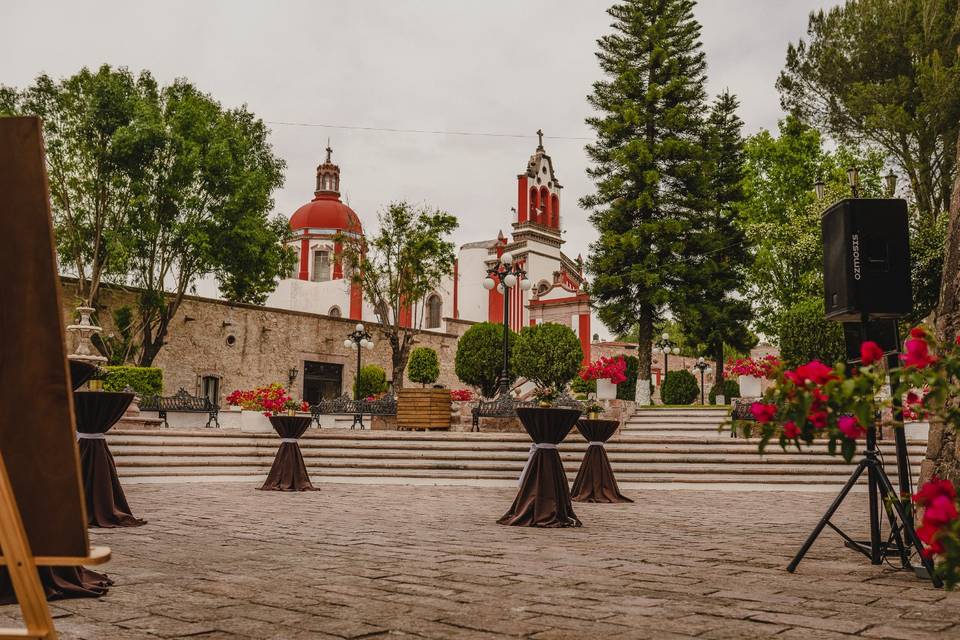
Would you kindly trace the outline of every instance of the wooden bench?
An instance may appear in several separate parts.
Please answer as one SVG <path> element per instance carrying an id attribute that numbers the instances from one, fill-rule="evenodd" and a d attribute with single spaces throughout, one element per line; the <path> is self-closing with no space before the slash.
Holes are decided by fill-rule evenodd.
<path id="1" fill-rule="evenodd" d="M 219 429 L 220 425 L 218 420 L 219 406 L 213 403 L 206 397 L 191 396 L 185 389 L 181 388 L 172 396 L 147 396 L 142 398 L 139 404 L 141 411 L 158 411 L 158 416 L 163 422 L 164 427 L 168 427 L 167 412 L 196 413 L 207 413 L 208 417 L 205 427 L 210 428 L 212 423 Z"/>
<path id="2" fill-rule="evenodd" d="M 382 416 L 397 415 L 397 405 L 395 397 L 391 393 L 381 398 L 374 400 L 354 400 L 345 394 L 333 399 L 322 400 L 318 403 L 310 406 L 311 416 L 319 428 L 321 415 L 353 415 L 353 422 L 350 428 L 364 429 L 363 415 L 374 416 Z"/>

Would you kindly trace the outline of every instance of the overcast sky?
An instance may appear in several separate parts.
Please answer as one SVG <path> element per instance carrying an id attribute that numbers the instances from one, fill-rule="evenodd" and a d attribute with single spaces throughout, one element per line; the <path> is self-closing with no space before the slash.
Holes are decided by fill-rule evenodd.
<path id="1" fill-rule="evenodd" d="M 596 39 L 609 29 L 608 0 L 373 0 L 125 2 L 7 1 L 0 4 L 0 84 L 27 86 L 40 71 L 59 77 L 104 63 L 152 72 L 162 83 L 184 76 L 227 106 L 244 104 L 271 125 L 273 150 L 287 162 L 286 183 L 275 195 L 276 211 L 287 216 L 312 197 L 315 170 L 329 136 L 341 174 L 341 190 L 368 230 L 375 226 L 377 210 L 390 200 L 405 199 L 440 207 L 460 217 L 457 243 L 495 237 L 499 229 L 509 231 L 510 207 L 516 206 L 516 177 L 537 145 L 534 133 L 540 127 L 563 189 L 562 203 L 568 255 L 585 254 L 596 235 L 576 201 L 590 190 L 583 147 L 591 133 L 583 121 L 589 110 L 585 97 L 600 73 L 594 55 Z M 712 96 L 727 88 L 739 96 L 747 132 L 774 127 L 782 114 L 774 84 L 784 60 L 787 43 L 804 37 L 809 11 L 837 4 L 838 0 L 701 0 L 696 10 L 708 63 L 708 93 Z M 510 135 L 465 135 L 389 132 L 358 128 L 451 131 Z M 335 126 L 289 126 L 280 122 Z"/>

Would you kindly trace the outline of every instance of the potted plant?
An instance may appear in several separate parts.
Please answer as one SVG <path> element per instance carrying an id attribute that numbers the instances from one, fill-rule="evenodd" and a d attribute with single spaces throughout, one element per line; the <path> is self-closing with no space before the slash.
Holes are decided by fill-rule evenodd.
<path id="1" fill-rule="evenodd" d="M 756 359 L 749 357 L 737 359 L 730 359 L 726 364 L 724 373 L 726 377 L 738 376 L 738 380 L 741 397 L 750 398 L 760 397 L 762 393 L 762 380 L 771 378 L 776 370 L 781 366 L 779 359 L 772 355 L 767 355 L 762 358 Z"/>
<path id="2" fill-rule="evenodd" d="M 587 404 L 584 411 L 588 419 L 593 420 L 597 420 L 601 417 L 603 410 L 603 406 L 596 402 L 592 402 Z"/>
<path id="3" fill-rule="evenodd" d="M 450 429 L 451 391 L 443 388 L 426 388 L 440 378 L 439 360 L 435 350 L 425 347 L 418 347 L 411 352 L 407 368 L 407 376 L 410 381 L 421 384 L 421 388 L 400 388 L 397 397 L 397 427 L 413 429 Z"/>
<path id="4" fill-rule="evenodd" d="M 536 400 L 539 407 L 544 408 L 548 408 L 552 407 L 554 402 L 559 398 L 559 392 L 554 386 L 547 386 L 545 387 L 537 387 L 532 394 Z"/>
<path id="5" fill-rule="evenodd" d="M 298 408 L 304 411 L 309 410 L 309 405 L 305 402 L 298 402 L 292 399 L 284 386 L 278 383 L 257 387 L 251 390 L 236 390 L 227 397 L 226 402 L 231 405 L 239 405 L 241 409 L 241 431 L 273 431 L 268 418 L 274 415 L 288 411 L 288 402 L 294 410 Z"/>
<path id="6" fill-rule="evenodd" d="M 599 360 L 592 362 L 583 368 L 579 374 L 580 378 L 585 381 L 596 380 L 596 398 L 602 400 L 612 400 L 617 398 L 617 386 L 627 380 L 626 372 L 627 364 L 623 357 L 612 358 L 602 356 Z"/>

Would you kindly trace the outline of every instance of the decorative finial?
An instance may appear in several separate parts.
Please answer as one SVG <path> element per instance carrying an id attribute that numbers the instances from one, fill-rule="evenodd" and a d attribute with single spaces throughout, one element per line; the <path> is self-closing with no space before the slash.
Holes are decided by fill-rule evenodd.
<path id="1" fill-rule="evenodd" d="M 326 163 L 331 163 L 332 149 L 330 145 L 330 140 L 328 137 L 328 143 L 326 149 L 325 149 L 327 153 L 326 159 Z"/>
<path id="2" fill-rule="evenodd" d="M 536 133 L 537 133 L 538 137 L 538 145 L 537 149 L 538 151 L 542 151 L 544 150 L 543 143 L 543 135 L 542 129 L 538 129 Z"/>
<path id="3" fill-rule="evenodd" d="M 498 241 L 501 243 L 505 243 L 506 239 L 503 233 L 502 228 L 498 233 Z"/>

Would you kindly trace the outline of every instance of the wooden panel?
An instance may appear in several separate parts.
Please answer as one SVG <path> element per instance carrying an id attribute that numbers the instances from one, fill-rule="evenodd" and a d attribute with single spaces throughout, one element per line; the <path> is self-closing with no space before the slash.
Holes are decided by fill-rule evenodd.
<path id="1" fill-rule="evenodd" d="M 398 428 L 429 429 L 433 428 L 446 429 L 450 427 L 450 418 L 451 402 L 449 390 L 443 389 L 404 388 L 398 391 L 398 405 L 397 422 Z"/>
<path id="2" fill-rule="evenodd" d="M 40 556 L 88 556 L 88 540 L 64 339 L 59 282 L 53 238 L 40 120 L 36 118 L 0 118 L 0 303 L 0 447 L 33 555 Z"/>

